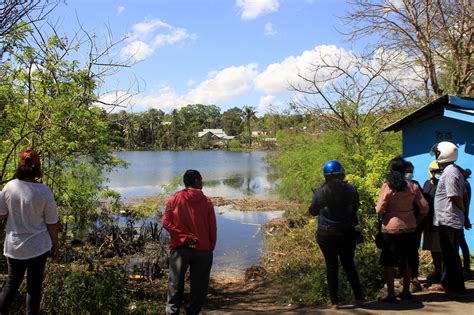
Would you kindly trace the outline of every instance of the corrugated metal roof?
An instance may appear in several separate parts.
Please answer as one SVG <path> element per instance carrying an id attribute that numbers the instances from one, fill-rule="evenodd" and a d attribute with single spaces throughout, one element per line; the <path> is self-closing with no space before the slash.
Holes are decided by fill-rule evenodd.
<path id="1" fill-rule="evenodd" d="M 439 98 L 416 110 L 410 114 L 388 126 L 381 131 L 398 131 L 403 129 L 408 126 L 412 125 L 438 115 L 443 115 L 444 108 L 450 108 L 459 109 L 471 114 L 474 113 L 474 98 L 468 97 L 464 97 L 449 95 L 445 95 Z"/>

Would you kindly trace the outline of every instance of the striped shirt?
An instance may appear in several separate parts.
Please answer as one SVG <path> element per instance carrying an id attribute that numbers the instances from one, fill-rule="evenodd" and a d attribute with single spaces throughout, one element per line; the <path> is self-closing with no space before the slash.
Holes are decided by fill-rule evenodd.
<path id="1" fill-rule="evenodd" d="M 433 223 L 436 227 L 441 225 L 448 226 L 457 229 L 463 229 L 465 217 L 464 216 L 464 212 L 455 205 L 450 198 L 455 197 L 462 197 L 465 190 L 465 179 L 460 169 L 452 164 L 450 164 L 445 168 L 437 186 L 434 202 L 434 214 Z"/>

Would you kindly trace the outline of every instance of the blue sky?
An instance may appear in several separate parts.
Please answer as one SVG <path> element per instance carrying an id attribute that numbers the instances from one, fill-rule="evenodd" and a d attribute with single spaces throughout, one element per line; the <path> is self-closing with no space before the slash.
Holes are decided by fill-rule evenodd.
<path id="1" fill-rule="evenodd" d="M 109 25 L 115 39 L 126 38 L 116 50 L 116 56 L 123 59 L 131 58 L 136 62 L 134 66 L 106 79 L 107 91 L 117 89 L 119 94 L 125 93 L 134 77 L 139 79 L 141 92 L 131 99 L 127 109 L 135 112 L 155 108 L 168 112 L 172 109 L 195 103 L 214 104 L 225 110 L 232 107 L 255 106 L 260 115 L 272 109 L 282 111 L 295 94 L 288 91 L 288 81 L 294 82 L 298 69 L 304 68 L 320 54 L 346 53 L 355 48 L 336 30 L 345 28 L 338 18 L 350 8 L 344 0 L 137 0 L 133 1 L 89 0 L 69 0 L 53 11 L 49 19 L 58 20 L 62 31 L 67 32 L 78 28 L 78 20 L 88 32 L 97 34 L 100 39 Z M 112 101 L 116 93 L 102 95 L 104 100 Z"/>

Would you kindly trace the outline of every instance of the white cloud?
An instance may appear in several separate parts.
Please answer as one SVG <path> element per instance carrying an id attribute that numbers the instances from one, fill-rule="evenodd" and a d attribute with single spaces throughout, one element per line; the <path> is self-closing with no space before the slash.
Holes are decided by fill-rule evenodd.
<path id="1" fill-rule="evenodd" d="M 142 41 L 137 40 L 132 42 L 122 49 L 121 52 L 124 56 L 128 56 L 132 57 L 135 61 L 141 61 L 145 59 L 152 54 L 154 50 L 151 46 L 146 43 Z"/>
<path id="2" fill-rule="evenodd" d="M 266 95 L 260 97 L 258 106 L 257 107 L 257 112 L 259 113 L 263 113 L 267 112 L 270 106 L 275 102 L 276 98 L 274 95 Z"/>
<path id="3" fill-rule="evenodd" d="M 340 58 L 348 63 L 351 58 L 351 54 L 343 49 L 332 45 L 322 45 L 314 48 L 313 50 L 305 51 L 300 56 L 290 56 L 279 63 L 270 64 L 255 80 L 255 85 L 257 90 L 270 94 L 276 94 L 288 92 L 291 83 L 296 84 L 302 81 L 297 75 L 307 76 L 311 74 L 311 65 L 321 64 L 323 57 L 325 61 L 335 58 Z"/>
<path id="4" fill-rule="evenodd" d="M 188 33 L 185 29 L 181 28 L 174 28 L 170 34 L 160 34 L 156 35 L 153 42 L 155 47 L 160 47 L 162 46 L 174 44 L 174 43 L 182 41 L 186 39 L 196 39 L 195 35 L 192 35 Z"/>
<path id="5" fill-rule="evenodd" d="M 149 108 L 155 108 L 165 110 L 169 110 L 175 108 L 180 108 L 186 105 L 198 103 L 207 104 L 219 104 L 228 100 L 232 97 L 244 94 L 250 92 L 253 88 L 253 81 L 258 74 L 257 65 L 252 63 L 244 66 L 238 66 L 230 67 L 217 71 L 213 71 L 208 74 L 208 78 L 196 86 L 196 87 L 185 94 L 178 94 L 171 86 L 164 86 L 145 95 L 139 95 L 133 98 L 133 111 L 146 110 Z"/>
<path id="6" fill-rule="evenodd" d="M 134 59 L 136 61 L 141 61 L 153 54 L 156 49 L 166 45 L 170 45 L 190 39 L 196 39 L 196 34 L 190 34 L 186 29 L 172 26 L 165 22 L 159 19 L 154 19 L 149 21 L 144 21 L 133 25 L 131 33 L 127 35 L 127 44 L 121 51 L 123 56 Z"/>
<path id="7" fill-rule="evenodd" d="M 121 15 L 122 12 L 123 14 L 123 10 L 124 12 L 126 8 L 123 6 L 119 6 L 117 9 L 117 15 Z"/>
<path id="8" fill-rule="evenodd" d="M 254 19 L 263 14 L 272 12 L 276 12 L 279 8 L 279 0 L 236 0 L 236 5 L 241 11 L 241 19 L 247 20 Z"/>
<path id="9" fill-rule="evenodd" d="M 273 24 L 270 22 L 268 22 L 265 24 L 264 33 L 266 36 L 272 36 L 277 34 L 278 32 L 273 28 Z"/>

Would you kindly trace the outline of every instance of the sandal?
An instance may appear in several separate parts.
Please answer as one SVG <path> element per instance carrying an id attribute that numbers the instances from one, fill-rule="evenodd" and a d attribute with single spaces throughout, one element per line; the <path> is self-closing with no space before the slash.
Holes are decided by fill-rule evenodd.
<path id="1" fill-rule="evenodd" d="M 426 289 L 432 292 L 443 292 L 445 291 L 442 285 L 436 284 L 435 284 Z"/>

